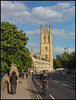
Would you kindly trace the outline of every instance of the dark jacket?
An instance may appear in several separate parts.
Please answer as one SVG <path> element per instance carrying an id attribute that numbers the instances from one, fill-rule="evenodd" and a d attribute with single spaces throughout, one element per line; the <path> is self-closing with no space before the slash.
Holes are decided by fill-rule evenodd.
<path id="1" fill-rule="evenodd" d="M 48 75 L 46 73 L 42 73 L 40 76 L 40 79 L 41 81 L 48 80 Z"/>
<path id="2" fill-rule="evenodd" d="M 21 79 L 22 75 L 22 71 L 20 71 L 19 76 Z"/>
<path id="3" fill-rule="evenodd" d="M 17 79 L 18 79 L 17 75 L 11 75 L 10 80 L 11 84 L 13 85 L 17 85 Z"/>

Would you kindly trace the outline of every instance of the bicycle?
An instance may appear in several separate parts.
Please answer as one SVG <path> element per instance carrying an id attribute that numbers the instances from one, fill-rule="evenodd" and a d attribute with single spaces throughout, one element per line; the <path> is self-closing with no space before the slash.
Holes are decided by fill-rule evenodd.
<path id="1" fill-rule="evenodd" d="M 42 84 L 43 94 L 46 95 L 47 89 L 48 81 L 42 81 Z"/>

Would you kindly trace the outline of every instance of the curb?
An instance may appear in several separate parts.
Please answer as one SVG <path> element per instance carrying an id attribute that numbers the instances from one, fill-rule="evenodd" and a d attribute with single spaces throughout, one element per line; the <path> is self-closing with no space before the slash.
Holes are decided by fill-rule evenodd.
<path id="1" fill-rule="evenodd" d="M 31 78 L 31 80 L 30 81 L 32 85 L 32 90 L 34 91 L 37 98 L 38 99 L 42 99 L 42 98 L 34 85 L 33 80 L 32 82 L 32 74 L 30 78 Z"/>

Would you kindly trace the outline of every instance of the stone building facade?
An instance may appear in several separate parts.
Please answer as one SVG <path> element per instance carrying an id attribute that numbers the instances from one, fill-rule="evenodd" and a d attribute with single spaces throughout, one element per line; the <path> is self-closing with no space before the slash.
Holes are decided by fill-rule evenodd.
<path id="1" fill-rule="evenodd" d="M 40 45 L 40 58 L 47 59 L 45 60 L 50 61 L 51 65 L 52 68 L 53 66 L 53 54 L 52 41 L 52 28 L 50 24 L 49 26 L 49 30 L 47 30 L 47 26 L 45 27 L 45 31 L 43 28 L 42 23 L 40 29 L 41 29 L 40 32 L 40 42 L 41 40 Z"/>
<path id="2" fill-rule="evenodd" d="M 53 50 L 52 45 L 53 47 L 52 42 L 52 28 L 50 24 L 49 26 L 49 30 L 47 30 L 47 25 L 45 28 L 45 32 L 42 25 L 41 23 L 40 32 L 40 58 L 38 53 L 36 59 L 33 55 L 34 53 L 33 52 L 33 48 L 31 51 L 31 56 L 33 60 L 33 64 L 32 67 L 34 71 L 50 70 L 49 71 L 53 70 Z"/>

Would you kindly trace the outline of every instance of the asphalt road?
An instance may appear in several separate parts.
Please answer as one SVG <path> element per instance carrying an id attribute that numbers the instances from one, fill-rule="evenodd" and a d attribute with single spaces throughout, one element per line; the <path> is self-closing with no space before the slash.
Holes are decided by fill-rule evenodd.
<path id="1" fill-rule="evenodd" d="M 48 88 L 46 96 L 43 95 L 43 93 L 41 85 L 41 81 L 39 80 L 40 74 L 35 74 L 32 78 L 34 84 L 37 90 L 42 98 L 43 99 L 75 99 L 75 78 L 70 76 L 64 75 L 59 75 L 59 73 L 57 72 L 53 73 L 48 73 L 49 80 L 48 81 Z"/>

